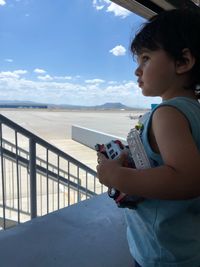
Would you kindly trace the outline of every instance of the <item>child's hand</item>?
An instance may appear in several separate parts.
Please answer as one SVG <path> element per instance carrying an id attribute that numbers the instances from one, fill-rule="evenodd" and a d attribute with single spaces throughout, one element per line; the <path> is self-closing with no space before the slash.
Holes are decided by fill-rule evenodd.
<path id="1" fill-rule="evenodd" d="M 121 166 L 126 167 L 130 167 L 129 164 L 130 164 L 129 160 L 130 162 L 129 157 L 129 151 L 126 149 L 122 151 L 118 160 L 120 160 L 121 164 Z"/>
<path id="2" fill-rule="evenodd" d="M 105 155 L 103 153 L 99 152 L 97 152 L 97 162 L 98 164 L 102 162 L 102 161 L 107 159 Z"/>
<path id="3" fill-rule="evenodd" d="M 101 183 L 109 187 L 112 187 L 113 182 L 111 181 L 116 178 L 118 171 L 121 166 L 123 166 L 124 162 L 127 161 L 127 153 L 125 153 L 123 152 L 118 159 L 113 160 L 109 159 L 108 159 L 101 153 L 97 153 L 97 160 L 98 164 L 96 168 L 97 168 L 97 176 L 99 179 L 100 183 Z"/>

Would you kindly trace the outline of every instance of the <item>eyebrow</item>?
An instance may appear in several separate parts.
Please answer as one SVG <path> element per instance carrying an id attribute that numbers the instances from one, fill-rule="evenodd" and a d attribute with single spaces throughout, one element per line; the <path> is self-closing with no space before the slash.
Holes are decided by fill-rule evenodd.
<path id="1" fill-rule="evenodd" d="M 140 55 L 143 53 L 147 53 L 151 52 L 151 50 L 147 48 L 141 48 L 139 53 L 137 54 Z"/>
<path id="2" fill-rule="evenodd" d="M 146 48 L 143 48 L 139 51 L 141 52 L 135 55 L 135 60 L 136 58 L 137 63 L 139 63 L 139 57 L 144 53 L 149 53 L 152 51 Z"/>

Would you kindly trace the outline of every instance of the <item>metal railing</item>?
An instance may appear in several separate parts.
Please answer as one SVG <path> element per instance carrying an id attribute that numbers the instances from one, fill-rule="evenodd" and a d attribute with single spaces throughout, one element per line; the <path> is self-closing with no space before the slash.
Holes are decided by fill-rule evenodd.
<path id="1" fill-rule="evenodd" d="M 96 172 L 90 168 L 59 149 L 0 114 L 0 170 L 1 174 L 0 185 L 0 227 L 5 229 L 14 225 L 48 213 L 61 208 L 71 205 L 100 193 L 105 192 L 106 188 L 101 185 L 96 177 Z"/>

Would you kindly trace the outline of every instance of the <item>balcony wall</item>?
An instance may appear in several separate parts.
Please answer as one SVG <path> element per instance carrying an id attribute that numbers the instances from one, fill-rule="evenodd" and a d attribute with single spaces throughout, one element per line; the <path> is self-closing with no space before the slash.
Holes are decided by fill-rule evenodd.
<path id="1" fill-rule="evenodd" d="M 67 267 L 120 267 L 124 266 L 129 267 L 135 267 L 129 251 L 126 239 L 126 227 L 123 215 L 123 210 L 116 207 L 115 203 L 109 198 L 108 199 L 107 193 L 60 210 L 47 215 L 19 225 L 14 228 L 0 232 L 0 262 L 2 267 Z"/>
<path id="2" fill-rule="evenodd" d="M 95 145 L 98 143 L 99 144 L 105 144 L 111 141 L 112 140 L 120 140 L 123 144 L 127 144 L 127 142 L 125 138 L 120 137 L 112 135 L 98 131 L 80 126 L 76 125 L 72 125 L 72 140 L 73 140 L 82 144 L 92 149 L 95 149 Z"/>

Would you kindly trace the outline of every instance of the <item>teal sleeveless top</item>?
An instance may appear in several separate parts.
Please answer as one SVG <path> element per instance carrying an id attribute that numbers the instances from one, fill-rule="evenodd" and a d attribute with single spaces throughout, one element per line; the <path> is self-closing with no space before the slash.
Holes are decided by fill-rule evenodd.
<path id="1" fill-rule="evenodd" d="M 127 237 L 131 254 L 138 263 L 143 267 L 200 267 L 200 197 L 187 200 L 167 200 L 149 199 L 141 202 L 135 210 L 125 209 L 125 214 L 127 225 Z M 161 106 L 173 106 L 183 113 L 189 123 L 194 140 L 200 152 L 200 104 L 196 101 L 192 99 L 184 97 L 177 97 L 163 102 L 151 111 L 144 122 L 144 129 L 141 136 L 145 149 L 153 167 L 159 166 L 163 165 L 163 161 L 160 155 L 152 151 L 151 147 L 148 140 L 148 131 L 151 125 L 152 116 L 155 110 Z"/>

